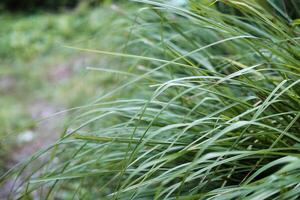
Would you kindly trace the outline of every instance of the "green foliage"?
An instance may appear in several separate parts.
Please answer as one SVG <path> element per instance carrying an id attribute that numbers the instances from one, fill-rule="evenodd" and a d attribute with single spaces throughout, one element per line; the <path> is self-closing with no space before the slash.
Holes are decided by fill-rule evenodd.
<path id="1" fill-rule="evenodd" d="M 33 94 L 36 98 L 61 99 L 64 105 L 71 103 L 71 107 L 85 99 L 81 95 L 75 96 L 81 89 L 72 85 L 76 82 L 81 79 L 74 74 L 73 78 L 55 89 L 51 86 L 55 72 L 55 68 L 66 68 L 70 73 L 74 71 L 74 67 L 80 60 L 85 59 L 86 55 L 80 55 L 63 47 L 63 45 L 84 42 L 86 47 L 95 47 L 99 45 L 107 49 L 113 49 L 120 40 L 121 35 L 115 35 L 119 30 L 109 32 L 104 28 L 112 24 L 117 26 L 121 29 L 126 25 L 125 21 L 116 19 L 119 15 L 106 7 L 92 10 L 81 10 L 70 13 L 62 14 L 53 14 L 26 16 L 1 15 L 0 24 L 1 28 L 0 49 L 1 64 L 0 73 L 0 95 L 3 97 L 0 101 L 3 107 L 0 111 L 0 138 L 9 134 L 19 132 L 22 127 L 24 128 L 31 120 L 26 111 L 31 103 Z M 111 43 L 107 44 L 103 40 L 111 37 Z M 72 90 L 78 88 L 79 91 L 65 94 L 64 93 Z M 73 96 L 72 101 L 69 97 L 66 101 L 66 96 Z M 102 19 L 100 24 L 96 19 Z M 85 71 L 83 67 L 82 71 Z"/>
<path id="2" fill-rule="evenodd" d="M 64 45 L 80 45 L 90 48 L 104 48 L 108 50 L 114 50 L 121 45 L 128 26 L 128 20 L 124 19 L 124 15 L 107 5 L 91 9 L 84 6 L 72 11 L 60 13 L 35 14 L 30 16 L 23 14 L 16 15 L 5 13 L 0 14 L 0 66 L 0 139 L 0 152 L 1 156 L 0 169 L 0 176 L 4 173 L 3 168 L 8 167 L 15 158 L 10 154 L 14 154 L 29 143 L 19 141 L 18 137 L 27 131 L 34 133 L 34 140 L 43 135 L 48 135 L 49 125 L 54 129 L 59 128 L 64 121 L 69 119 L 67 115 L 61 122 L 54 119 L 41 128 L 40 119 L 56 112 L 80 105 L 88 101 L 87 96 L 103 93 L 103 87 L 110 88 L 117 80 L 109 74 L 91 73 L 85 67 L 99 66 L 112 68 L 119 65 L 120 60 L 102 56 L 94 56 L 68 49 Z M 129 5 L 124 4 L 125 8 L 130 9 Z M 114 29 L 106 29 L 113 25 Z M 0 185 L 0 194 L 2 189 Z"/>
<path id="3" fill-rule="evenodd" d="M 128 71 L 113 71 L 129 78 L 118 87 L 77 111 L 70 127 L 57 142 L 50 147 L 37 153 L 31 158 L 2 177 L 3 181 L 14 175 L 26 182 L 13 188 L 12 195 L 18 198 L 31 196 L 35 191 L 45 199 L 57 198 L 100 199 L 272 199 L 299 199 L 300 165 L 299 149 L 300 137 L 300 94 L 299 85 L 300 81 L 299 26 L 289 23 L 285 17 L 275 14 L 273 3 L 262 4 L 254 0 L 225 0 L 221 2 L 242 14 L 238 16 L 233 12 L 225 13 L 215 8 L 215 4 L 206 4 L 201 1 L 191 1 L 187 4 L 170 1 L 135 0 L 147 7 L 136 13 L 135 25 L 129 38 L 134 38 L 124 45 L 123 53 L 117 53 L 80 48 L 79 50 L 130 59 L 136 65 L 130 65 Z M 41 166 L 34 166 L 34 160 L 44 156 L 47 161 Z M 124 99 L 129 91 L 134 91 L 130 98 Z M 33 172 L 28 175 L 25 169 L 31 167 Z M 121 98 L 112 98 L 118 94 Z"/>
<path id="4" fill-rule="evenodd" d="M 274 0 L 264 1 L 256 0 L 257 5 L 258 4 L 268 11 L 270 14 L 279 16 L 288 21 L 289 22 L 294 19 L 296 19 L 300 17 L 300 5 L 298 1 L 296 0 L 284 1 L 286 0 Z M 229 6 L 221 1 L 217 1 L 216 4 L 219 9 L 223 12 L 240 15 L 243 15 L 243 13 L 239 12 L 239 10 Z"/>
<path id="5" fill-rule="evenodd" d="M 15 59 L 22 60 L 30 60 L 39 57 L 48 55 L 54 48 L 59 49 L 64 44 L 72 42 L 80 42 L 85 41 L 87 47 L 92 44 L 98 35 L 102 35 L 107 36 L 106 31 L 104 28 L 117 18 L 117 15 L 107 13 L 110 12 L 115 12 L 109 9 L 106 11 L 100 8 L 91 10 L 83 8 L 72 12 L 60 14 L 37 14 L 29 16 L 25 15 L 2 15 L 0 23 L 1 27 L 0 33 L 2 37 L 0 39 L 0 58 L 7 60 L 11 60 Z M 112 39 L 116 40 L 119 38 L 117 37 Z M 107 18 L 103 18 L 106 14 Z M 101 19 L 100 23 L 97 19 Z"/>

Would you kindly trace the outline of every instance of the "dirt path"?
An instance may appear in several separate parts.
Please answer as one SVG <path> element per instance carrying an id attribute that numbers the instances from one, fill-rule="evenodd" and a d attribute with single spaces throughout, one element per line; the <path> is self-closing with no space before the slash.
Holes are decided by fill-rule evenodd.
<path id="1" fill-rule="evenodd" d="M 39 123 L 32 129 L 25 130 L 19 134 L 16 138 L 16 145 L 12 148 L 14 149 L 10 152 L 10 156 L 6 166 L 8 169 L 27 158 L 36 152 L 40 149 L 48 146 L 56 141 L 59 137 L 62 131 L 61 129 L 63 120 L 64 120 L 65 116 L 63 113 L 54 117 Z M 31 115 L 33 119 L 38 120 L 45 118 L 65 109 L 61 107 L 52 104 L 46 101 L 41 100 L 34 102 L 30 107 L 29 105 L 28 111 Z M 0 200 L 8 198 L 12 184 L 12 180 L 5 182 L 4 187 L 0 187 Z"/>
<path id="2" fill-rule="evenodd" d="M 37 124 L 32 130 L 26 130 L 19 134 L 17 138 L 19 143 L 12 153 L 11 156 L 14 162 L 20 162 L 25 158 L 31 155 L 38 150 L 51 144 L 58 139 L 59 135 L 60 137 L 61 129 L 60 131 L 61 123 L 64 118 L 63 114 L 56 116 Z M 37 120 L 46 118 L 64 109 L 55 105 L 53 105 L 49 102 L 45 101 L 38 101 L 34 103 L 29 107 L 29 112 L 33 119 Z"/>
<path id="3" fill-rule="evenodd" d="M 62 123 L 66 118 L 65 114 L 61 114 L 36 124 L 33 128 L 23 130 L 12 138 L 14 144 L 10 151 L 6 153 L 10 155 L 5 158 L 5 168 L 9 169 L 30 156 L 39 150 L 52 144 L 57 140 L 62 132 Z M 63 84 L 71 80 L 76 73 L 76 69 L 82 68 L 90 58 L 85 56 L 77 56 L 64 63 L 58 64 L 48 67 L 44 74 L 41 74 L 41 78 L 46 78 L 48 87 L 53 87 L 53 93 L 59 84 Z M 25 105 L 28 116 L 34 121 L 39 121 L 61 111 L 67 109 L 64 106 L 55 104 L 51 101 L 47 99 L 34 99 L 36 95 L 32 94 L 32 98 L 31 102 Z M 0 89 L 8 92 L 19 86 L 18 80 L 10 78 L 2 78 L 0 83 Z M 2 186 L 0 186 L 0 200 L 6 199 L 10 191 L 13 181 L 9 180 Z M 35 91 L 36 93 L 43 92 L 43 91 Z M 21 98 L 19 102 L 23 103 Z M 43 88 L 39 89 L 43 90 Z"/>

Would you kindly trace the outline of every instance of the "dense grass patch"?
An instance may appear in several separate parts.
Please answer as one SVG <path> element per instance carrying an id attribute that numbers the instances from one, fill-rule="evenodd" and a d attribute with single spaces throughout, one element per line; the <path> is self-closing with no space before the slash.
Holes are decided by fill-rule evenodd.
<path id="1" fill-rule="evenodd" d="M 13 186 L 12 195 L 20 197 L 40 195 L 44 198 L 60 197 L 86 199 L 100 198 L 105 199 L 293 199 L 299 199 L 300 166 L 299 149 L 300 136 L 299 59 L 299 29 L 297 20 L 293 20 L 282 10 L 270 1 L 266 3 L 252 0 L 238 1 L 221 1 L 225 7 L 231 8 L 234 12 L 222 12 L 218 5 L 203 1 L 171 1 L 167 4 L 162 1 L 138 0 L 144 8 L 135 13 L 135 25 L 122 53 L 116 53 L 81 48 L 80 50 L 130 59 L 134 65 L 130 65 L 128 71 L 113 71 L 128 77 L 127 81 L 78 111 L 72 124 L 57 143 L 47 149 L 43 150 L 2 177 L 2 181 L 15 174 L 17 183 Z M 47 161 L 40 166 L 34 166 L 34 160 L 39 157 L 45 157 Z M 39 170 L 20 176 L 30 166 Z"/>

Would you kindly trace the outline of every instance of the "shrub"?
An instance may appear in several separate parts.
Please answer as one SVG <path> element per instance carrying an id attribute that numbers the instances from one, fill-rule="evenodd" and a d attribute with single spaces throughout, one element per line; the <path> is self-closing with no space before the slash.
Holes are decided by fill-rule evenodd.
<path id="1" fill-rule="evenodd" d="M 142 10 L 132 34 L 141 37 L 125 46 L 141 56 L 122 54 L 93 50 L 86 50 L 97 53 L 122 56 L 137 60 L 138 64 L 128 72 L 118 72 L 133 78 L 114 90 L 103 96 L 77 114 L 72 126 L 57 143 L 53 145 L 54 151 L 45 150 L 38 153 L 28 162 L 22 164 L 21 168 L 26 167 L 36 158 L 50 154 L 61 159 L 58 165 L 51 156 L 43 167 L 38 166 L 39 170 L 23 178 L 26 184 L 18 190 L 14 190 L 19 197 L 30 195 L 32 191 L 38 191 L 44 197 L 61 196 L 64 192 L 82 199 L 106 198 L 111 199 L 293 199 L 299 199 L 300 165 L 299 152 L 300 132 L 299 109 L 300 105 L 299 74 L 299 27 L 287 18 L 275 14 L 271 8 L 275 5 L 252 0 L 243 1 L 225 0 L 221 2 L 241 13 L 241 16 L 220 12 L 214 5 L 200 1 L 192 1 L 188 4 L 166 3 L 160 1 L 136 0 L 150 6 Z M 112 100 L 112 94 L 134 91 L 128 100 L 120 99 Z M 21 171 L 17 167 L 12 173 Z"/>

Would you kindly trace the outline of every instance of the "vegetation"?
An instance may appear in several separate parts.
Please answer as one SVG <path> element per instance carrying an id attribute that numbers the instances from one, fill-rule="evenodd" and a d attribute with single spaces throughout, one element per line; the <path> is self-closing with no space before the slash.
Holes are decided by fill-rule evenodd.
<path id="1" fill-rule="evenodd" d="M 128 69 L 114 69 L 109 71 L 129 78 L 121 84 L 107 93 L 99 96 L 92 102 L 75 111 L 71 124 L 58 141 L 49 147 L 40 151 L 2 176 L 1 183 L 12 177 L 15 181 L 10 195 L 19 198 L 40 197 L 44 199 L 60 198 L 77 199 L 237 199 L 299 199 L 300 165 L 299 149 L 300 135 L 300 111 L 299 68 L 300 64 L 299 37 L 299 10 L 293 11 L 293 17 L 276 1 L 236 0 L 227 0 L 217 2 L 192 0 L 187 3 L 183 1 L 169 1 L 135 0 L 145 7 L 135 12 L 134 25 L 129 32 L 128 41 L 119 53 L 76 45 L 78 51 L 119 58 Z M 45 162 L 37 163 L 37 158 L 44 158 Z M 296 1 L 290 1 L 296 6 L 300 6 Z M 93 68 L 100 71 L 107 70 L 102 68 Z"/>
<path id="2" fill-rule="evenodd" d="M 89 102 L 88 96 L 104 93 L 103 88 L 109 89 L 113 84 L 118 82 L 117 77 L 113 77 L 108 73 L 93 73 L 85 68 L 99 66 L 113 69 L 121 61 L 104 56 L 95 56 L 69 49 L 63 45 L 81 46 L 87 48 L 101 48 L 115 52 L 117 48 L 126 37 L 126 28 L 130 25 L 126 17 L 126 11 L 122 12 L 122 7 L 111 8 L 108 4 L 102 7 L 91 9 L 84 6 L 79 7 L 72 11 L 61 13 L 42 13 L 29 15 L 4 13 L 0 15 L 0 56 L 1 60 L 0 75 L 0 102 L 1 106 L 0 113 L 0 152 L 1 156 L 0 167 L 0 174 L 2 174 L 5 168 L 12 158 L 11 154 L 19 144 L 18 137 L 29 131 L 38 135 L 45 135 L 50 134 L 45 126 L 49 124 L 54 127 L 62 125 L 52 123 L 53 120 L 47 121 L 41 120 L 56 112 L 62 111 Z M 107 29 L 108 26 L 114 26 L 116 29 Z M 69 116 L 65 115 L 63 121 L 68 120 Z M 129 11 L 131 6 L 125 4 Z"/>

